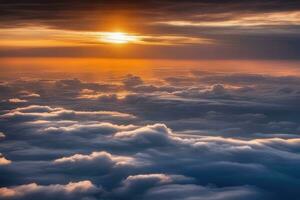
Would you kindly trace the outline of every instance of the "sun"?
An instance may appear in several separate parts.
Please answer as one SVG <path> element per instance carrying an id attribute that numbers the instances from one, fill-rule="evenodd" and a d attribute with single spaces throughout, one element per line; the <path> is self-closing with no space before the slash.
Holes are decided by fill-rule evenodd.
<path id="1" fill-rule="evenodd" d="M 133 42 L 138 40 L 137 36 L 126 34 L 128 33 L 120 32 L 106 32 L 102 34 L 100 40 L 107 43 L 122 44 Z"/>

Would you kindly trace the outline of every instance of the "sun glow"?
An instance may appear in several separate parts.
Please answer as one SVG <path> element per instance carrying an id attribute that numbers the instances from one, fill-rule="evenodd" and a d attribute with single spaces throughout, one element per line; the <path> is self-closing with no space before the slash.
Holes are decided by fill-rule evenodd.
<path id="1" fill-rule="evenodd" d="M 101 41 L 108 43 L 122 44 L 127 43 L 138 41 L 138 40 L 137 36 L 126 34 L 128 33 L 118 32 L 106 32 L 101 35 Z"/>

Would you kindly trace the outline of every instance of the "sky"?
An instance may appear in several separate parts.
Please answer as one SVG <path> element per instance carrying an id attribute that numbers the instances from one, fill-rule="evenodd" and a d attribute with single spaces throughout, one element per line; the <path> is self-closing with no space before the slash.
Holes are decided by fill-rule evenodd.
<path id="1" fill-rule="evenodd" d="M 300 103 L 300 2 L 285 0 L 219 0 L 111 1 L 1 0 L 0 5 L 0 200 L 153 200 L 295 200 L 299 199 L 300 173 Z"/>
<path id="2" fill-rule="evenodd" d="M 170 0 L 162 1 L 76 1 L 36 1 L 24 0 L 10 1 L 3 0 L 0 5 L 1 57 L 11 56 L 66 57 L 144 58 L 159 59 L 263 59 L 268 60 L 273 59 L 298 60 L 299 46 L 300 3 L 296 1 L 281 0 L 265 1 L 245 0 L 241 2 L 237 0 L 217 1 L 174 1 Z M 112 45 L 105 40 L 105 35 L 113 32 L 124 32 L 133 38 L 126 47 L 116 50 L 116 46 Z"/>

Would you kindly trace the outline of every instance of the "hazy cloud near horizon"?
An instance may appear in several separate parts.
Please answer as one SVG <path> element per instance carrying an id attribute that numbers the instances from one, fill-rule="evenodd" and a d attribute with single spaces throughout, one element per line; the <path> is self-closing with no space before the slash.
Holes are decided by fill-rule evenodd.
<path id="1" fill-rule="evenodd" d="M 2 34 L 0 38 L 2 45 L 0 52 L 1 57 L 95 57 L 118 58 L 144 58 L 179 59 L 275 59 L 298 60 L 300 40 L 299 35 L 300 17 L 300 4 L 296 1 L 273 1 L 269 0 L 259 1 L 229 1 L 225 0 L 215 1 L 175 1 L 171 0 L 165 1 L 120 1 L 45 1 L 23 0 L 21 1 L 1 1 L 0 6 L 0 29 Z M 118 50 L 110 45 L 102 44 L 99 38 L 103 32 L 112 32 L 121 31 L 130 33 L 141 38 L 141 42 L 126 45 L 125 50 Z"/>

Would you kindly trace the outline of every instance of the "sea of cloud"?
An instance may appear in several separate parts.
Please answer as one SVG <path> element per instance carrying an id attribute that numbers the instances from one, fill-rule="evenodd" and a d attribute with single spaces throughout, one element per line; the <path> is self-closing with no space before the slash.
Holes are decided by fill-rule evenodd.
<path id="1" fill-rule="evenodd" d="M 192 70 L 189 76 L 176 76 L 150 81 L 134 75 L 125 75 L 120 81 L 112 83 L 98 82 L 88 82 L 76 79 L 53 80 L 19 79 L 12 82 L 0 82 L 0 199 L 34 200 L 38 199 L 87 200 L 97 199 L 114 200 L 129 199 L 208 200 L 249 200 L 260 199 L 267 200 L 298 199 L 300 183 L 300 117 L 300 77 L 293 77 L 252 74 L 214 73 Z"/>

